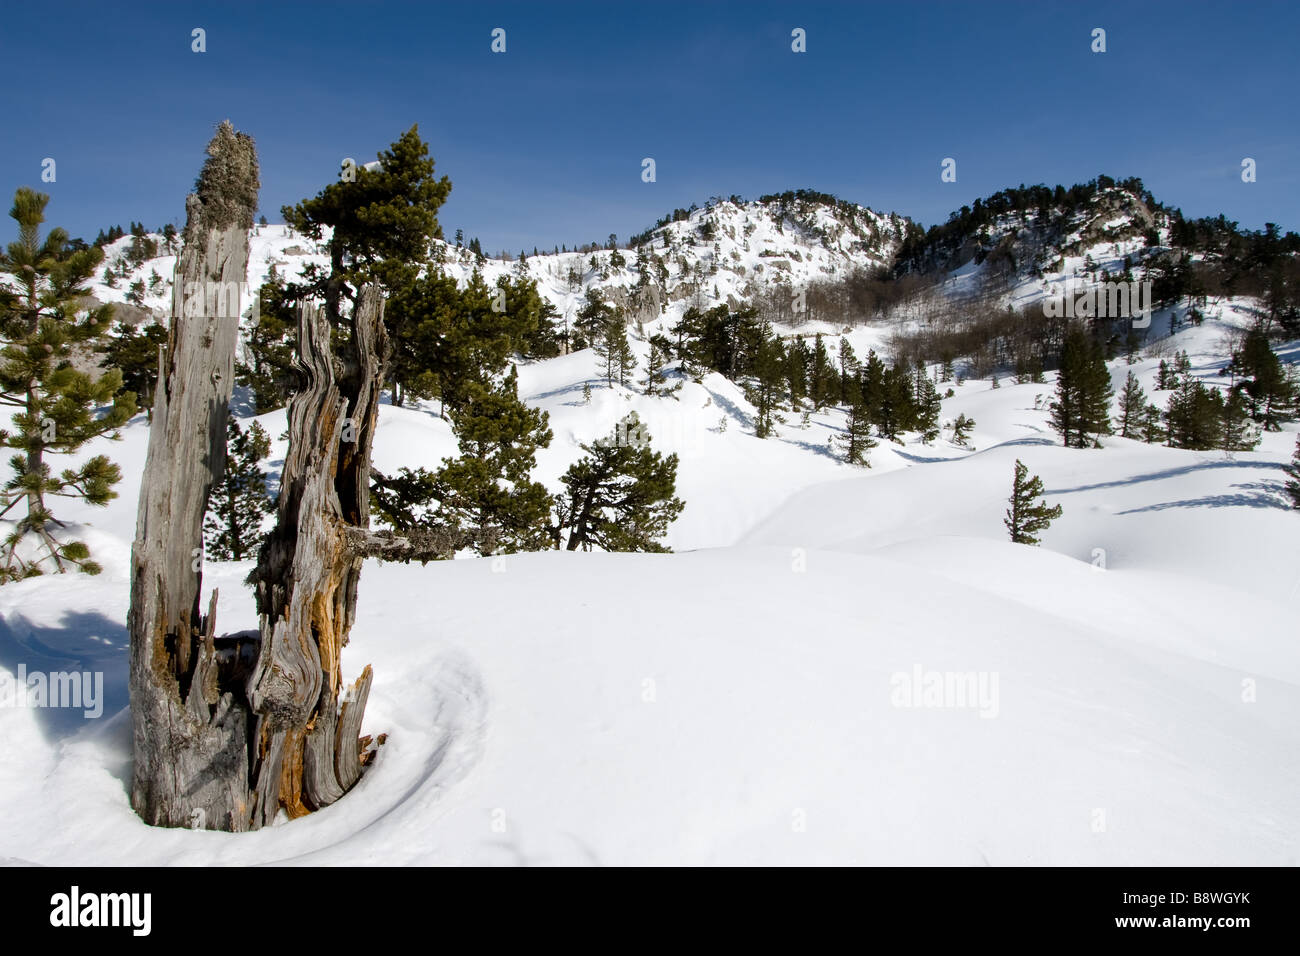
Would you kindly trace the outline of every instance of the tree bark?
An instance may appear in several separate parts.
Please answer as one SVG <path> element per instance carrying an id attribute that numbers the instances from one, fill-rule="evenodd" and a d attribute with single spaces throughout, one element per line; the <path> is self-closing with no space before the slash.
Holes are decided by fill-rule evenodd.
<path id="1" fill-rule="evenodd" d="M 251 139 L 233 132 L 225 123 L 212 142 L 199 184 L 201 194 L 188 197 L 184 246 L 175 272 L 172 314 L 166 347 L 160 348 L 160 366 L 133 548 L 129 625 L 131 649 L 130 680 L 135 762 L 131 790 L 132 805 L 149 824 L 242 830 L 248 821 L 247 738 L 241 687 L 221 675 L 223 667 L 214 645 L 215 599 L 206 618 L 200 615 L 202 520 L 211 489 L 224 470 L 226 420 L 238 331 L 238 308 L 208 309 L 220 300 L 208 291 L 238 289 L 247 277 L 248 233 L 256 200 L 257 162 Z M 225 198 L 212 195 L 213 182 L 239 184 Z"/>
<path id="2" fill-rule="evenodd" d="M 299 308 L 299 370 L 305 381 L 290 403 L 290 446 L 282 474 L 277 526 L 263 546 L 251 582 L 255 584 L 261 623 L 260 655 L 247 684 L 254 725 L 252 779 L 254 827 L 267 824 L 282 805 L 292 818 L 333 803 L 355 783 L 360 771 L 357 734 L 371 679 L 368 667 L 350 690 L 342 714 L 338 708 L 342 688 L 340 656 L 355 617 L 358 583 L 363 557 L 351 543 L 368 529 L 371 449 L 388 349 L 379 287 L 373 284 L 362 289 L 353 318 L 347 360 L 336 364 L 330 346 L 331 325 L 318 305 Z"/>

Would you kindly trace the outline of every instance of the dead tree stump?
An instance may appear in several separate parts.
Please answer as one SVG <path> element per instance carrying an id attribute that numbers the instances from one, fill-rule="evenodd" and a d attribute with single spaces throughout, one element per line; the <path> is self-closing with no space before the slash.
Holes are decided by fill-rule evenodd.
<path id="1" fill-rule="evenodd" d="M 265 543 L 249 582 L 255 586 L 260 620 L 259 631 L 216 636 L 214 593 L 206 615 L 200 615 L 202 520 L 210 490 L 225 466 L 225 430 L 240 312 L 211 307 L 245 280 L 249 233 L 257 200 L 257 162 L 252 140 L 224 123 L 211 143 L 195 197 L 191 195 L 167 346 L 160 355 L 160 373 L 132 556 L 130 684 L 134 742 L 132 805 L 148 824 L 239 831 L 263 827 L 283 808 L 291 817 L 328 806 L 356 783 L 364 763 L 360 730 L 372 678 L 369 666 L 344 694 L 339 659 L 355 617 L 358 581 L 364 556 L 434 557 L 448 541 L 413 541 L 369 532 L 370 455 L 388 352 L 379 286 L 363 287 L 345 329 L 333 330 L 318 305 L 300 307 L 296 369 L 301 382 L 289 406 L 290 443 L 281 483 L 277 526 Z M 341 356 L 330 347 L 334 331 L 340 332 Z"/>

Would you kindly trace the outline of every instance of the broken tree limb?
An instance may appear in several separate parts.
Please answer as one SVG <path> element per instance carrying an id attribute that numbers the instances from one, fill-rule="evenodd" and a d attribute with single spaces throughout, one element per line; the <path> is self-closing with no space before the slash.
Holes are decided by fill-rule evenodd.
<path id="1" fill-rule="evenodd" d="M 349 544 L 349 529 L 366 529 L 369 519 L 370 455 L 387 355 L 382 296 L 375 284 L 361 289 L 342 360 L 336 361 L 331 348 L 331 327 L 321 306 L 300 307 L 298 325 L 300 387 L 289 407 L 290 443 L 282 475 L 277 526 L 264 544 L 250 581 L 255 585 L 261 624 L 260 655 L 247 684 L 254 721 L 253 826 L 266 825 L 281 806 L 292 816 L 331 804 L 351 787 L 359 774 L 359 729 L 370 682 L 368 669 L 359 692 L 340 714 L 341 654 L 356 614 L 357 586 L 363 559 Z"/>
<path id="2" fill-rule="evenodd" d="M 457 551 L 475 544 L 487 544 L 495 541 L 495 535 L 448 526 L 419 526 L 402 531 L 372 531 L 351 526 L 345 529 L 345 540 L 348 548 L 354 555 L 388 561 L 408 562 L 450 559 Z"/>

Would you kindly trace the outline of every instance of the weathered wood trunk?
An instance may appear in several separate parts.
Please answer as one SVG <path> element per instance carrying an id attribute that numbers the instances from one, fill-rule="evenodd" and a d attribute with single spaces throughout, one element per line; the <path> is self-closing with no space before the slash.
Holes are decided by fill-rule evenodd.
<path id="1" fill-rule="evenodd" d="M 282 474 L 277 527 L 265 543 L 249 582 L 256 586 L 260 629 L 217 637 L 214 594 L 206 615 L 200 615 L 202 521 L 210 491 L 224 468 L 226 421 L 239 314 L 195 307 L 244 279 L 258 176 L 252 142 L 223 124 L 209 149 L 197 196 L 191 196 L 167 348 L 163 350 L 132 560 L 131 695 L 134 741 L 132 805 L 148 824 L 242 831 L 270 824 L 281 807 L 294 817 L 339 800 L 361 775 L 364 741 L 358 739 L 371 681 L 370 667 L 343 695 L 340 656 L 355 617 L 359 573 L 365 554 L 420 556 L 431 546 L 369 533 L 370 454 L 388 351 L 381 293 L 376 285 L 361 289 L 339 359 L 331 349 L 331 326 L 318 305 L 299 309 L 297 368 L 301 383 L 289 406 L 290 446 Z"/>
<path id="2" fill-rule="evenodd" d="M 358 733 L 371 680 L 369 666 L 351 688 L 340 712 L 341 676 L 340 657 L 355 617 L 358 583 L 363 557 L 353 543 L 369 524 L 370 456 L 388 350 L 380 289 L 372 284 L 361 291 L 352 319 L 344 361 L 336 362 L 330 346 L 331 328 L 320 306 L 302 306 L 298 322 L 299 361 L 303 382 L 290 403 L 290 446 L 283 472 L 277 527 L 264 545 L 253 576 L 262 626 L 259 656 L 247 686 L 254 719 L 253 825 L 268 823 L 281 805 L 294 817 L 336 801 L 360 776 Z"/>
<path id="3" fill-rule="evenodd" d="M 176 270 L 168 343 L 160 353 L 160 366 L 132 555 L 130 679 L 135 761 L 131 794 L 133 806 L 149 824 L 242 830 L 248 817 L 246 710 L 238 684 L 221 674 L 234 663 L 216 651 L 213 614 L 200 615 L 202 521 L 209 492 L 224 470 L 226 419 L 238 332 L 238 296 L 228 298 L 245 281 L 249 236 L 258 188 L 257 158 L 251 139 L 224 123 L 212 141 L 196 194 L 188 198 L 184 245 Z"/>

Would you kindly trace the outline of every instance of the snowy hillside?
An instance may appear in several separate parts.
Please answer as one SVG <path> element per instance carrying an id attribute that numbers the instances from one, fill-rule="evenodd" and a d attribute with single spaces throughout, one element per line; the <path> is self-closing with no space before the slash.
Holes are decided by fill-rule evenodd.
<path id="1" fill-rule="evenodd" d="M 124 466 L 118 497 L 108 508 L 65 507 L 106 569 L 100 577 L 40 577 L 0 587 L 0 668 L 103 670 L 104 716 L 18 708 L 0 709 L 0 759 L 12 772 L 0 792 L 0 857 L 49 864 L 451 863 L 1300 864 L 1300 662 L 1292 610 L 1300 587 L 1300 514 L 1285 509 L 1281 474 L 1295 441 L 1294 424 L 1248 453 L 1192 452 L 1108 437 L 1102 450 L 1065 449 L 1046 423 L 1051 386 L 967 380 L 943 404 L 943 419 L 974 418 L 971 445 L 880 442 L 868 471 L 838 462 L 827 443 L 845 427 L 840 408 L 786 421 L 768 441 L 753 437 L 752 408 L 737 385 L 714 373 L 667 399 L 604 386 L 589 350 L 520 366 L 520 397 L 549 413 L 554 442 L 538 456 L 536 478 L 551 487 L 587 443 L 635 408 L 656 449 L 681 455 L 677 489 L 687 507 L 667 537 L 674 555 L 543 553 L 408 566 L 367 563 L 343 674 L 376 670 L 363 733 L 389 735 L 374 765 L 347 799 L 303 820 L 248 835 L 149 829 L 127 802 L 132 735 L 126 705 L 127 570 L 148 429 L 138 416 L 118 443 L 93 443 Z M 702 212 L 666 228 L 691 258 L 672 274 L 664 320 L 685 307 L 696 263 L 709 263 L 717 241 L 719 298 L 772 271 L 776 257 L 758 254 L 788 241 L 789 277 L 886 253 L 889 245 L 851 251 L 842 234 L 827 246 L 760 210 L 721 203 L 712 241 L 695 241 Z M 435 464 L 456 450 L 450 428 L 433 405 L 382 409 L 374 456 L 379 469 Z M 1247 305 L 1228 300 L 1200 326 L 1152 342 L 1134 369 L 1153 398 L 1158 354 L 1185 348 L 1202 380 L 1217 382 L 1228 336 L 1248 323 Z M 1001 520 L 1017 457 L 1043 478 L 1047 500 L 1065 508 L 1037 549 L 1007 543 Z M 250 282 L 324 257 L 279 226 L 254 236 Z M 257 620 L 242 564 L 207 563 L 203 585 L 220 590 L 219 621 L 233 631 Z M 528 257 L 529 270 L 563 314 L 583 293 L 567 287 L 567 268 L 590 255 Z M 923 693 L 932 676 L 970 675 L 970 697 L 930 699 Z M 864 324 L 847 333 L 858 352 L 887 349 L 888 327 Z M 584 285 L 634 287 L 632 274 L 591 275 Z M 279 411 L 263 417 L 273 439 L 285 429 Z M 1300 361 L 1295 342 L 1278 349 L 1285 362 Z M 518 264 L 486 263 L 488 280 Z M 474 263 L 447 249 L 466 278 Z M 1110 363 L 1117 386 L 1129 366 Z"/>
<path id="2" fill-rule="evenodd" d="M 786 296 L 815 282 L 863 270 L 884 269 L 892 260 L 907 220 L 894 214 L 882 215 L 858 205 L 778 198 L 768 202 L 719 201 L 652 230 L 646 242 L 645 278 L 642 282 L 635 251 L 619 249 L 624 265 L 612 263 L 611 249 L 528 256 L 524 262 L 478 257 L 465 248 L 438 241 L 433 254 L 440 267 L 464 285 L 477 270 L 492 287 L 501 276 L 525 276 L 532 279 L 563 321 L 570 320 L 594 289 L 625 310 L 631 323 L 669 325 L 688 307 L 728 302 L 734 305 L 774 291 Z M 165 315 L 170 306 L 176 256 L 161 255 L 133 268 L 126 257 L 133 238 L 128 235 L 105 246 L 105 259 L 91 292 L 102 302 L 128 303 L 132 283 L 144 283 L 143 309 Z M 247 283 L 241 299 L 245 312 L 273 267 L 280 276 L 295 280 L 308 265 L 328 266 L 325 247 L 280 224 L 255 227 L 251 242 Z M 107 269 L 120 276 L 111 286 L 102 280 Z M 163 252 L 162 236 L 152 236 Z"/>
<path id="3" fill-rule="evenodd" d="M 594 291 L 622 310 L 643 348 L 650 334 L 669 331 L 689 307 L 755 304 L 785 336 L 846 335 L 860 357 L 871 347 L 886 355 L 890 334 L 931 327 L 937 315 L 960 313 L 964 302 L 1038 312 L 1049 301 L 1099 288 L 1101 282 L 1145 276 L 1147 267 L 1172 254 L 1169 213 L 1132 182 L 1097 189 L 1084 200 L 1046 200 L 1040 209 L 991 215 L 977 226 L 959 217 L 925 235 L 911 220 L 814 193 L 788 193 L 752 201 L 715 199 L 701 209 L 681 210 L 635 238 L 639 247 L 526 255 L 524 259 L 482 258 L 447 241 L 435 241 L 434 262 L 464 286 L 477 271 L 491 287 L 502 277 L 528 277 L 554 308 L 560 324 L 568 324 Z M 133 282 L 145 286 L 141 309 L 124 311 L 123 317 L 137 323 L 147 311 L 164 317 L 170 307 L 175 256 L 161 255 L 132 268 L 126 257 L 133 238 L 128 235 L 105 246 L 105 259 L 91 293 L 102 302 L 127 303 Z M 246 316 L 260 287 L 272 273 L 293 281 L 310 265 L 328 267 L 326 247 L 281 224 L 255 227 L 241 305 Z M 889 271 L 921 274 L 902 298 L 867 310 L 843 290 L 854 277 L 886 275 Z M 816 288 L 836 288 L 844 319 L 832 321 L 803 299 Z M 1167 336 L 1171 308 L 1156 311 L 1138 337 L 1144 343 Z M 1249 309 L 1253 301 L 1214 298 L 1211 310 L 1231 324 L 1234 308 Z M 102 280 L 110 268 L 118 275 L 111 286 Z"/>

